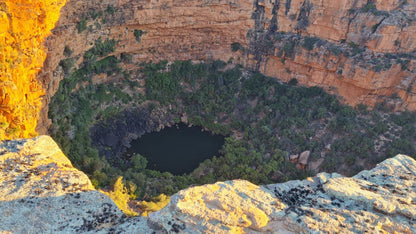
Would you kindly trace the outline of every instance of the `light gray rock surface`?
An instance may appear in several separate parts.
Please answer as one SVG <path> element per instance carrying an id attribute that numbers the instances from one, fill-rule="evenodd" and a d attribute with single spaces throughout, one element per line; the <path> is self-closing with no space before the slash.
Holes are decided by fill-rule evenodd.
<path id="1" fill-rule="evenodd" d="M 322 173 L 302 181 L 290 181 L 286 183 L 258 186 L 247 181 L 237 180 L 193 187 L 183 190 L 172 196 L 170 202 L 165 208 L 146 217 L 128 218 L 119 210 L 111 199 L 94 189 L 85 174 L 74 168 L 52 139 L 46 135 L 32 139 L 8 141 L 0 143 L 0 232 L 23 233 L 167 233 L 254 233 L 261 232 L 284 233 L 393 233 L 416 233 L 416 161 L 408 156 L 400 155 L 384 161 L 372 170 L 364 171 L 350 178 L 335 174 Z"/>
<path id="2" fill-rule="evenodd" d="M 0 233 L 6 232 L 19 233 L 68 233 L 101 232 L 106 233 L 117 230 L 122 227 L 124 231 L 133 230 L 143 233 L 152 233 L 146 220 L 140 218 L 127 219 L 110 198 L 94 189 L 88 177 L 82 172 L 73 167 L 71 163 L 50 136 L 42 136 L 32 139 L 25 139 L 0 142 Z M 126 225 L 126 221 L 135 223 Z"/>

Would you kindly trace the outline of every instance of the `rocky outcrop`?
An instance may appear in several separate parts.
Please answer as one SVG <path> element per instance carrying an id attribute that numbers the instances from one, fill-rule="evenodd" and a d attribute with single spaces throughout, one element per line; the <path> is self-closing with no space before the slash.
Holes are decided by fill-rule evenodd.
<path id="1" fill-rule="evenodd" d="M 240 180 L 222 182 L 185 189 L 172 196 L 169 204 L 161 210 L 150 214 L 149 218 L 139 217 L 127 218 L 108 197 L 92 188 L 91 183 L 83 173 L 74 169 L 50 137 L 42 136 L 32 139 L 5 141 L 0 144 L 0 214 L 2 218 L 0 228 L 1 232 L 57 232 L 61 233 L 76 232 L 169 233 L 222 233 L 265 232 L 269 231 L 283 233 L 316 232 L 346 233 L 385 232 L 413 233 L 416 229 L 416 161 L 408 156 L 400 155 L 382 162 L 374 169 L 362 172 L 350 178 L 335 174 L 321 173 L 306 180 L 259 186 Z"/>
<path id="2" fill-rule="evenodd" d="M 59 12 L 61 8 L 65 4 L 66 0 L 41 0 L 37 1 L 23 0 L 18 1 L 10 0 L 2 0 L 0 3 L 0 140 L 7 139 L 12 139 L 22 137 L 32 137 L 36 135 L 35 129 L 37 124 L 37 120 L 41 106 L 41 97 L 44 93 L 41 84 L 36 76 L 41 69 L 46 56 L 45 49 L 43 43 L 45 39 L 50 33 L 59 17 Z"/>
<path id="3" fill-rule="evenodd" d="M 48 136 L 42 136 L 32 139 L 23 139 L 11 141 L 4 141 L 0 143 L 0 213 L 1 219 L 0 232 L 25 233 L 33 232 L 40 233 L 48 232 L 73 233 L 92 231 L 100 231 L 107 233 L 115 229 L 111 226 L 123 226 L 125 231 L 132 227 L 140 233 L 149 233 L 147 222 L 139 218 L 130 220 L 121 212 L 110 198 L 94 189 L 88 177 L 82 172 L 73 167 L 71 163 L 62 152 L 54 141 Z M 127 220 L 133 223 L 125 224 Z"/>

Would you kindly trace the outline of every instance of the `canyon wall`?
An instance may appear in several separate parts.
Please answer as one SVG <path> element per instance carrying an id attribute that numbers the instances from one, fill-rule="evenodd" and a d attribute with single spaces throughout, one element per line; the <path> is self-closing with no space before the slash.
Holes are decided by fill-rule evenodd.
<path id="1" fill-rule="evenodd" d="M 117 43 L 114 55 L 130 54 L 134 63 L 146 61 L 177 60 L 213 60 L 218 59 L 242 64 L 248 69 L 258 71 L 286 82 L 295 79 L 302 85 L 312 86 L 317 85 L 336 95 L 346 103 L 353 105 L 363 103 L 372 106 L 383 101 L 397 110 L 416 110 L 415 74 L 416 62 L 414 55 L 416 29 L 415 0 L 405 1 L 397 0 L 381 1 L 345 0 L 341 1 L 299 0 L 208 1 L 204 0 L 192 1 L 156 1 L 152 0 L 134 1 L 129 0 L 109 1 L 94 1 L 70 0 L 62 10 L 60 18 L 52 34 L 47 40 L 48 56 L 43 69 L 39 76 L 46 90 L 38 131 L 45 133 L 49 124 L 47 116 L 47 103 L 57 89 L 63 74 L 58 65 L 62 59 L 73 58 L 76 64 L 82 63 L 84 52 L 91 48 L 96 40 L 115 39 Z M 135 31 L 140 33 L 139 38 L 135 38 Z M 71 53 L 64 53 L 66 47 Z"/>
<path id="2" fill-rule="evenodd" d="M 77 64 L 82 63 L 84 52 L 91 48 L 96 40 L 115 39 L 117 42 L 115 54 L 119 57 L 123 54 L 132 54 L 132 63 L 139 63 L 145 61 L 151 61 L 155 62 L 163 60 L 207 60 L 221 59 L 227 61 L 232 55 L 230 44 L 235 42 L 247 45 L 246 35 L 248 30 L 254 27 L 254 22 L 251 18 L 253 3 L 249 1 L 231 1 L 233 2 L 200 0 L 194 1 L 174 1 L 170 0 L 158 1 L 153 0 L 139 1 L 87 1 L 71 0 L 62 10 L 61 17 L 51 35 L 46 42 L 46 46 L 49 48 L 48 57 L 44 65 L 43 71 L 39 76 L 46 90 L 46 95 L 44 101 L 44 110 L 41 114 L 41 123 L 38 127 L 39 132 L 45 133 L 49 123 L 47 117 L 47 104 L 50 98 L 56 91 L 59 86 L 59 82 L 63 77 L 63 73 L 57 69 L 60 61 L 67 58 L 73 58 Z M 84 19 L 86 22 L 86 29 L 82 31 L 78 29 Z M 64 56 L 64 50 L 66 46 L 72 52 L 70 56 Z M 135 36 L 135 31 L 143 33 L 138 41 Z"/>
<path id="3" fill-rule="evenodd" d="M 256 29 L 251 31 L 249 54 L 249 59 L 245 61 L 246 67 L 259 70 L 265 74 L 279 79 L 286 82 L 294 78 L 302 85 L 323 87 L 328 91 L 340 96 L 342 100 L 351 105 L 362 103 L 373 107 L 378 102 L 385 101 L 397 109 L 407 109 L 414 110 L 416 106 L 415 85 L 415 60 L 414 53 L 416 46 L 416 41 L 414 37 L 416 31 L 415 10 L 415 1 L 358 1 L 354 0 L 333 1 L 311 0 L 289 0 L 285 1 L 259 1 L 255 6 Z M 285 32 L 285 35 L 274 34 L 270 32 Z"/>
<path id="4" fill-rule="evenodd" d="M 29 137 L 36 134 L 35 127 L 38 132 L 45 133 L 50 125 L 47 115 L 47 105 L 59 86 L 59 82 L 64 76 L 62 60 L 72 59 L 75 67 L 83 62 L 83 54 L 94 45 L 95 40 L 115 39 L 117 43 L 114 55 L 120 57 L 126 54 L 131 55 L 133 63 L 167 60 L 212 60 L 219 59 L 244 65 L 248 69 L 258 71 L 286 82 L 295 79 L 302 85 L 312 86 L 317 85 L 336 95 L 346 103 L 353 105 L 363 103 L 372 106 L 383 101 L 397 110 L 416 110 L 415 74 L 416 64 L 415 60 L 416 4 L 414 0 L 367 1 L 359 0 L 328 1 L 318 0 L 299 0 L 205 1 L 165 1 L 144 0 L 92 1 L 78 0 L 64 1 L 4 1 L 0 2 L 1 20 L 1 77 L 2 87 L 0 91 L 1 103 L 0 130 L 1 138 Z M 44 41 L 53 27 L 52 34 Z M 46 61 L 44 51 L 47 47 Z"/>
<path id="5" fill-rule="evenodd" d="M 41 99 L 44 92 L 42 88 L 42 84 L 37 80 L 37 74 L 42 68 L 46 55 L 44 45 L 45 38 L 50 34 L 50 30 L 55 27 L 55 23 L 58 19 L 60 10 L 64 5 L 67 0 L 43 0 L 39 1 L 21 0 L 1 0 L 0 3 L 0 140 L 5 139 L 11 139 L 19 137 L 32 137 L 37 134 L 35 130 L 37 124 L 38 114 L 41 109 Z"/>
<path id="6" fill-rule="evenodd" d="M 43 233 L 47 232 L 60 233 L 179 233 L 250 233 L 259 232 L 304 233 L 326 232 L 333 233 L 361 233 L 365 232 L 378 233 L 413 233 L 416 228 L 415 220 L 416 212 L 416 161 L 408 156 L 400 155 L 380 163 L 374 169 L 361 172 L 353 177 L 344 177 L 338 174 L 320 173 L 305 180 L 259 186 L 243 180 L 228 181 L 188 188 L 172 195 L 169 204 L 164 208 L 146 217 L 126 217 L 109 197 L 93 189 L 91 183 L 86 175 L 74 168 L 53 140 L 46 135 L 30 139 L 22 139 L 0 142 L 0 214 L 2 218 L 0 225 L 0 232 L 24 233 L 29 232 Z"/>

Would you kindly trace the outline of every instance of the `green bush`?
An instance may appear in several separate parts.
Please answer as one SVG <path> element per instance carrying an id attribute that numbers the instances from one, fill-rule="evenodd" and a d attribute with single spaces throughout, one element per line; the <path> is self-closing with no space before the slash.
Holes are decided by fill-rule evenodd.
<path id="1" fill-rule="evenodd" d="M 84 17 L 83 16 L 77 24 L 76 27 L 78 31 L 78 33 L 80 33 L 87 29 L 87 19 Z"/>
<path id="2" fill-rule="evenodd" d="M 371 2 L 369 3 L 368 3 L 360 10 L 363 12 L 371 12 L 377 10 L 375 4 Z"/>
<path id="3" fill-rule="evenodd" d="M 85 51 L 84 58 L 87 60 L 94 60 L 90 58 L 93 58 L 94 56 L 101 57 L 105 56 L 108 54 L 114 52 L 116 43 L 117 42 L 113 39 L 111 39 L 111 40 L 107 38 L 103 43 L 101 40 L 101 39 L 96 40 L 93 48 L 92 48 L 86 52 Z"/>
<path id="4" fill-rule="evenodd" d="M 137 203 L 140 208 L 142 211 L 142 216 L 147 216 L 151 213 L 159 210 L 166 206 L 169 202 L 170 201 L 170 197 L 165 195 L 166 194 L 161 194 L 157 196 L 152 198 L 152 200 L 148 202 L 146 201 L 142 201 Z"/>
<path id="5" fill-rule="evenodd" d="M 70 58 L 66 58 L 68 59 L 61 60 L 59 63 L 59 66 L 61 66 L 65 74 L 69 74 L 70 73 L 72 68 L 73 68 L 75 63 L 74 59 Z"/>
<path id="6" fill-rule="evenodd" d="M 331 53 L 333 53 L 335 55 L 339 55 L 343 52 L 341 50 L 338 46 L 332 45 L 331 45 L 329 49 L 330 49 Z"/>
<path id="7" fill-rule="evenodd" d="M 63 52 L 64 56 L 69 57 L 71 56 L 73 51 L 71 50 L 69 46 L 66 45 L 64 48 L 64 51 Z"/>
<path id="8" fill-rule="evenodd" d="M 292 57 L 294 53 L 295 49 L 296 43 L 293 39 L 292 41 L 290 41 L 284 44 L 283 49 L 283 50 L 285 54 L 285 56 L 290 57 Z"/>
<path id="9" fill-rule="evenodd" d="M 111 191 L 105 192 L 104 193 L 110 197 L 115 203 L 126 215 L 131 216 L 137 216 L 138 214 L 130 209 L 130 208 L 127 203 L 130 199 L 130 195 L 128 192 L 128 188 L 124 185 L 123 181 L 123 177 L 119 176 L 115 181 L 112 187 L 113 187 Z"/>
<path id="10" fill-rule="evenodd" d="M 108 5 L 105 11 L 107 14 L 113 15 L 116 11 L 116 10 L 112 5 Z"/>
<path id="11" fill-rule="evenodd" d="M 314 46 L 317 41 L 319 41 L 319 38 L 307 36 L 307 37 L 304 38 L 302 45 L 302 47 L 310 51 L 311 50 L 313 50 Z"/>
<path id="12" fill-rule="evenodd" d="M 139 43 L 141 39 L 141 38 L 145 33 L 145 31 L 136 29 L 134 31 L 134 35 L 136 39 L 137 42 Z"/>
<path id="13" fill-rule="evenodd" d="M 287 83 L 292 86 L 296 86 L 298 84 L 298 80 L 295 78 L 293 78 Z"/>
<path id="14" fill-rule="evenodd" d="M 241 50 L 239 51 L 243 51 L 244 50 L 243 46 L 239 43 L 236 42 L 231 44 L 231 48 L 232 52 L 235 52 Z"/>

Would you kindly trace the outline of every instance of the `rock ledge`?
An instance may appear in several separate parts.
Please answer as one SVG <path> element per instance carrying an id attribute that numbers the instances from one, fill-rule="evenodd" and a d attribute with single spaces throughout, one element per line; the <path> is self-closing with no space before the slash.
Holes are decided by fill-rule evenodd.
<path id="1" fill-rule="evenodd" d="M 169 204 L 160 211 L 150 214 L 149 218 L 141 217 L 127 218 L 106 195 L 94 190 L 86 175 L 74 168 L 53 140 L 48 135 L 34 138 L 0 142 L 0 213 L 1 219 L 0 232 L 24 233 L 29 232 L 50 232 L 59 233 L 78 232 L 167 233 L 207 233 L 276 232 L 282 233 L 319 232 L 342 233 L 383 232 L 416 233 L 416 160 L 404 155 L 398 155 L 381 163 L 374 169 L 361 172 L 353 177 L 344 177 L 338 174 L 321 173 L 306 180 L 259 186 L 243 180 L 220 182 L 213 184 L 193 187 L 183 190 L 172 196 Z"/>

